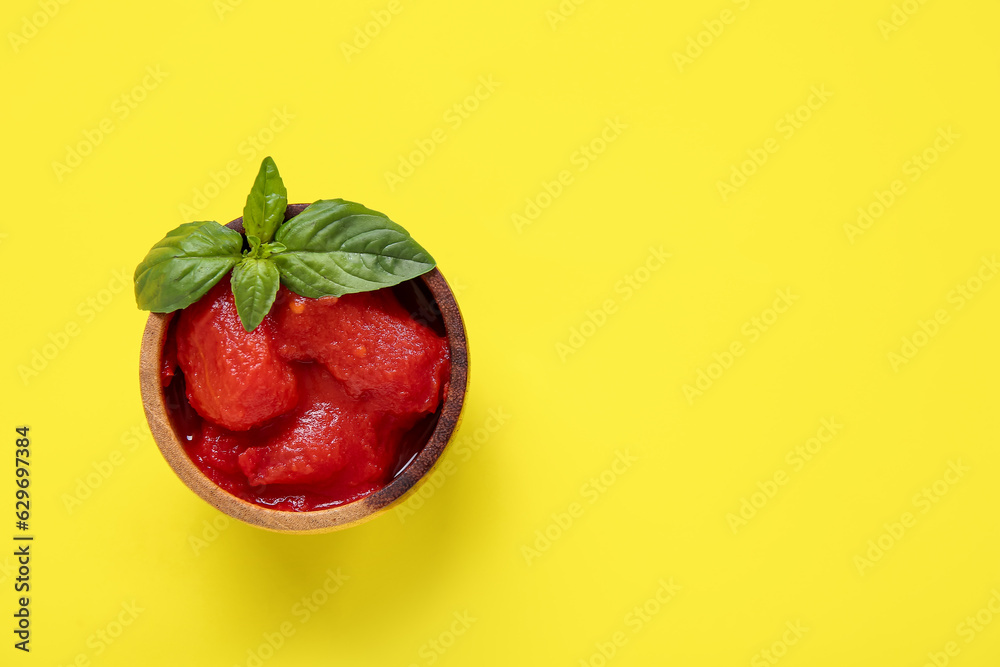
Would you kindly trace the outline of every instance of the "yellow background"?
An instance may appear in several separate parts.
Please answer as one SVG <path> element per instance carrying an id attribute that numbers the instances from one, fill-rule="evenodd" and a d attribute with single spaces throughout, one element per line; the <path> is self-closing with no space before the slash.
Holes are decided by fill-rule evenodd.
<path id="1" fill-rule="evenodd" d="M 932 659 L 964 667 L 998 664 L 1000 626 L 987 605 L 1000 586 L 997 309 L 1000 280 L 975 281 L 1000 249 L 996 214 L 1000 5 L 995 2 L 720 0 L 675 3 L 543 0 L 489 3 L 383 0 L 347 3 L 10 1 L 2 9 L 3 152 L 0 260 L 4 289 L 2 426 L 9 451 L 0 473 L 2 543 L 13 545 L 13 427 L 27 423 L 32 437 L 32 653 L 12 649 L 12 545 L 0 557 L 3 665 L 254 665 L 274 665 L 759 665 L 923 665 Z M 385 211 L 431 251 L 458 292 L 472 345 L 472 388 L 449 475 L 410 516 L 393 512 L 347 532 L 301 537 L 272 534 L 223 519 L 174 477 L 145 431 L 136 375 L 143 321 L 126 280 L 151 245 L 181 221 L 237 218 L 261 158 L 274 156 L 294 203 L 341 196 Z M 861 207 L 872 207 L 899 180 L 904 190 L 862 234 L 849 233 Z M 338 570 L 349 579 L 304 621 L 299 605 Z M 385 177 L 435 134 L 440 140 L 401 183 Z M 794 451 L 819 432 L 829 441 L 797 471 Z M 592 483 L 626 452 L 634 460 L 599 494 Z M 755 172 L 724 198 L 719 190 L 734 169 Z M 260 648 L 287 621 L 294 631 L 275 652 Z M 58 166 L 74 148 L 88 152 L 68 174 Z M 795 298 L 782 314 L 768 313 L 781 289 Z M 653 596 L 670 579 L 681 589 L 662 605 Z M 654 272 L 641 270 L 660 247 L 671 256 Z M 474 622 L 454 637 L 453 619 L 467 612 Z M 902 365 L 903 337 L 922 344 Z M 912 158 L 926 153 L 935 162 L 914 173 Z M 637 627 L 634 606 L 658 610 Z M 767 145 L 766 162 L 740 166 Z M 806 118 L 790 136 L 782 118 Z M 455 103 L 476 108 L 456 123 Z M 843 425 L 830 440 L 821 419 Z M 980 612 L 981 631 L 962 624 Z"/>

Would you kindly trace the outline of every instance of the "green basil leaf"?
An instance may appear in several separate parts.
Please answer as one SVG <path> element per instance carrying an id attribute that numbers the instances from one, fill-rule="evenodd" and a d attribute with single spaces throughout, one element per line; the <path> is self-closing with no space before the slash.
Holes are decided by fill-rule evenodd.
<path id="1" fill-rule="evenodd" d="M 269 242 L 283 221 L 287 202 L 287 192 L 273 159 L 269 156 L 263 160 L 259 171 L 245 204 L 243 216 L 243 223 L 246 234 L 257 236 L 263 244 Z"/>
<path id="2" fill-rule="evenodd" d="M 286 250 L 271 257 L 281 273 L 281 281 L 291 290 L 305 297 L 339 296 L 350 293 L 369 291 L 397 284 L 416 277 L 434 268 L 436 262 L 405 230 L 382 214 L 356 203 L 335 199 L 317 201 L 283 224 L 277 232 L 276 241 L 284 245 Z"/>
<path id="3" fill-rule="evenodd" d="M 262 322 L 274 302 L 279 285 L 279 271 L 272 261 L 264 259 L 245 258 L 233 270 L 231 282 L 238 314 L 245 330 L 252 331 Z"/>
<path id="4" fill-rule="evenodd" d="M 170 232 L 152 248 L 136 269 L 134 279 L 136 301 L 140 309 L 163 313 L 170 312 L 186 307 L 199 299 L 240 261 L 243 240 L 240 234 L 213 221 L 183 223 Z"/>

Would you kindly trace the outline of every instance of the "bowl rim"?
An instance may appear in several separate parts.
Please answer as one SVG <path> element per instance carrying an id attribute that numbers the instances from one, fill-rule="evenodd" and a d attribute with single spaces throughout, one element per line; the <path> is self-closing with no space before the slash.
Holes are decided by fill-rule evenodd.
<path id="1" fill-rule="evenodd" d="M 357 500 L 327 509 L 310 511 L 289 511 L 266 508 L 241 499 L 224 490 L 204 474 L 192 461 L 171 425 L 164 390 L 160 383 L 163 347 L 174 313 L 150 313 L 144 330 L 140 352 L 140 391 L 147 420 L 154 440 L 169 465 L 182 482 L 204 500 L 230 517 L 267 530 L 302 534 L 328 532 L 353 526 L 369 520 L 404 501 L 434 469 L 458 428 L 462 417 L 469 378 L 468 342 L 464 322 L 453 292 L 439 269 L 435 268 L 418 277 L 428 289 L 441 314 L 449 346 L 451 371 L 437 423 L 423 447 L 387 485 Z M 301 212 L 308 204 L 289 204 L 286 210 L 286 220 Z M 225 225 L 242 233 L 242 216 Z"/>

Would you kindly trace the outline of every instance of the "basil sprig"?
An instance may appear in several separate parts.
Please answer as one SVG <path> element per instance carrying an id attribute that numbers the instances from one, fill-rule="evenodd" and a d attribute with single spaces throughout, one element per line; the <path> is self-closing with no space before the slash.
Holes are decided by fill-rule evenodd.
<path id="1" fill-rule="evenodd" d="M 353 202 L 337 199 L 316 201 L 296 216 L 284 223 L 288 195 L 273 159 L 265 157 L 244 207 L 244 236 L 215 222 L 193 222 L 180 225 L 154 246 L 136 269 L 134 277 L 136 300 L 140 309 L 164 313 L 187 307 L 202 297 L 229 272 L 237 311 L 245 330 L 254 331 L 272 307 L 280 282 L 299 295 L 314 298 L 369 291 L 401 283 L 434 269 L 435 261 L 406 231 L 385 215 Z"/>
<path id="2" fill-rule="evenodd" d="M 279 271 L 272 260 L 247 257 L 238 264 L 233 271 L 231 281 L 240 320 L 247 331 L 251 331 L 258 326 L 270 309 L 275 299 L 279 285 Z"/>
<path id="3" fill-rule="evenodd" d="M 359 204 L 338 199 L 317 201 L 283 225 L 277 232 L 276 240 L 287 249 L 273 257 L 281 273 L 282 282 L 293 291 L 303 296 L 315 298 L 328 295 L 338 296 L 349 293 L 369 291 L 393 285 L 431 270 L 435 265 L 433 258 L 401 227 L 382 214 L 368 209 Z"/>
<path id="4" fill-rule="evenodd" d="M 272 158 L 268 156 L 263 160 L 258 174 L 247 198 L 243 214 L 243 223 L 246 234 L 258 237 L 263 244 L 271 241 L 275 233 L 284 220 L 284 216 L 287 203 L 287 192 Z"/>
<path id="5" fill-rule="evenodd" d="M 140 309 L 164 313 L 187 307 L 200 298 L 240 261 L 243 242 L 240 234 L 215 222 L 186 222 L 170 232 L 151 249 L 134 274 L 136 300 Z"/>

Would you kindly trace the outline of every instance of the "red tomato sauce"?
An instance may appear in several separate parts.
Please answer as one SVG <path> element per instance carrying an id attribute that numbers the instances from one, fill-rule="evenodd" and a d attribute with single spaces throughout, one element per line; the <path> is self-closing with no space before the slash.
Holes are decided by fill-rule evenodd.
<path id="1" fill-rule="evenodd" d="M 225 278 L 197 302 L 177 314 L 164 347 L 161 378 L 174 424 L 192 461 L 218 486 L 244 500 L 279 510 L 306 511 L 322 509 L 353 501 L 384 486 L 427 439 L 446 391 L 451 368 L 447 340 L 428 325 L 417 321 L 400 303 L 392 289 L 316 299 L 303 298 L 281 287 L 271 310 L 254 332 L 246 332 L 238 317 L 229 281 Z"/>

